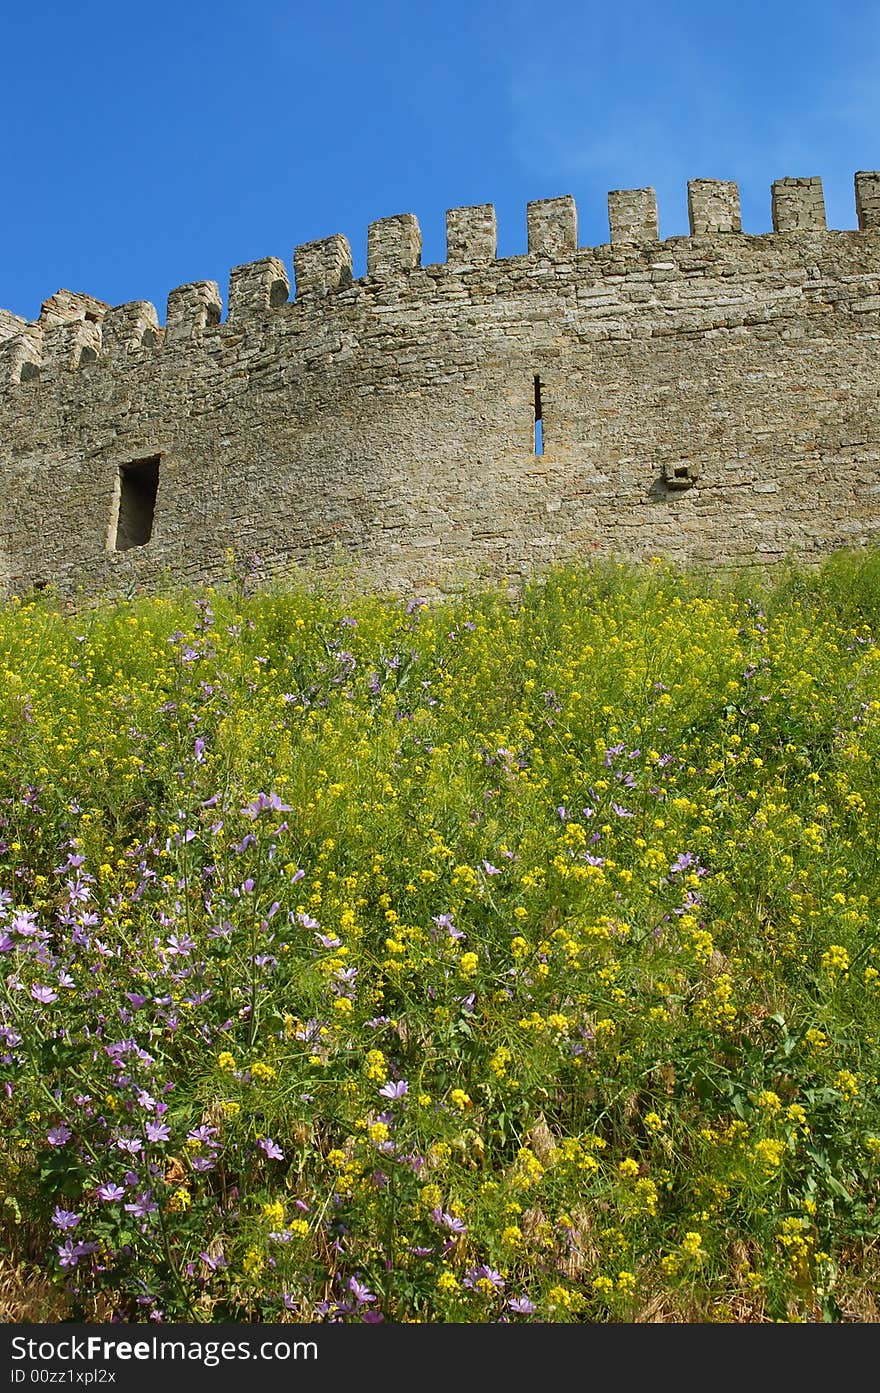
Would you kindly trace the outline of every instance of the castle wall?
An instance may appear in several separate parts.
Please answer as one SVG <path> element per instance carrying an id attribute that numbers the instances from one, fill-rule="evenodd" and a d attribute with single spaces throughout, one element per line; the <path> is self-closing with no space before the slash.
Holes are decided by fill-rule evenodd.
<path id="1" fill-rule="evenodd" d="M 820 180 L 780 180 L 772 188 L 773 233 L 742 234 L 736 185 L 698 179 L 689 186 L 690 236 L 659 240 L 652 189 L 609 194 L 610 241 L 600 247 L 578 248 L 575 204 L 567 197 L 528 205 L 528 254 L 497 260 L 494 210 L 489 205 L 449 212 L 447 263 L 422 267 L 418 223 L 409 214 L 370 227 L 366 278 L 352 280 L 350 248 L 339 235 L 295 249 L 295 299 L 284 262 L 271 258 L 232 271 L 224 320 L 218 287 L 207 281 L 171 291 L 164 326 L 147 301 L 112 308 L 89 296 L 57 292 L 34 325 L 0 311 L 0 581 L 13 590 L 48 581 L 70 590 L 222 574 L 228 548 L 269 568 L 289 562 L 318 567 L 347 556 L 365 582 L 420 591 L 451 586 L 475 574 L 515 579 L 555 559 L 606 553 L 749 564 L 871 541 L 880 529 L 880 174 L 856 175 L 857 232 L 827 231 Z M 139 520 L 154 464 L 159 462 L 154 517 Z M 536 377 L 539 381 L 543 453 L 535 453 Z"/>

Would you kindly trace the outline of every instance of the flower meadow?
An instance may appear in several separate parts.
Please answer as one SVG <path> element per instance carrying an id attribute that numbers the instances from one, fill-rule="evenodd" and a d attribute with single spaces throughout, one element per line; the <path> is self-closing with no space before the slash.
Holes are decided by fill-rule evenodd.
<path id="1" fill-rule="evenodd" d="M 836 555 L 816 570 L 714 577 L 657 563 L 555 569 L 514 595 L 484 586 L 444 600 L 348 594 L 343 586 L 235 580 L 214 587 L 71 606 L 44 592 L 0 610 L 0 1234 L 7 1263 L 52 1285 L 43 1319 L 204 1322 L 409 1322 L 860 1321 L 877 1319 L 880 1011 L 880 646 L 880 556 Z"/>

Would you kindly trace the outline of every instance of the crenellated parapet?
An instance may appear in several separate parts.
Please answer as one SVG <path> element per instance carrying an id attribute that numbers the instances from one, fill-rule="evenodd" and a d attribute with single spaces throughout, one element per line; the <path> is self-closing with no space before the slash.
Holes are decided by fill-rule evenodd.
<path id="1" fill-rule="evenodd" d="M 31 323 L 0 309 L 0 389 L 104 361 L 117 362 L 133 354 L 194 345 L 226 323 L 237 330 L 255 329 L 277 311 L 294 305 L 319 315 L 337 292 L 399 284 L 422 270 L 420 226 L 414 214 L 400 214 L 373 222 L 367 232 L 366 277 L 355 280 L 350 242 L 340 234 L 296 246 L 291 277 L 285 262 L 274 256 L 235 267 L 230 273 L 225 321 L 220 288 L 211 280 L 177 286 L 168 296 L 164 326 L 150 302 L 137 301 L 114 307 L 89 295 L 60 290 L 43 304 L 38 320 Z M 516 273 L 531 262 L 571 262 L 575 277 L 574 260 L 603 252 L 603 248 L 579 248 L 577 210 L 572 196 L 536 200 L 526 205 L 526 255 L 498 259 L 496 213 L 492 204 L 458 207 L 446 212 L 446 268 L 450 276 L 479 270 Z M 725 245 L 730 256 L 739 237 L 744 247 L 766 239 L 839 234 L 828 232 L 821 178 L 811 177 L 777 179 L 771 186 L 771 232 L 743 234 L 737 183 L 699 178 L 688 183 L 689 238 L 668 239 L 677 248 L 685 242 Z M 609 253 L 633 256 L 661 243 L 655 189 L 648 187 L 608 193 Z M 855 174 L 855 208 L 860 233 L 880 228 L 880 171 Z M 615 266 L 606 259 L 591 270 L 616 275 Z M 440 285 L 435 275 L 428 289 Z"/>

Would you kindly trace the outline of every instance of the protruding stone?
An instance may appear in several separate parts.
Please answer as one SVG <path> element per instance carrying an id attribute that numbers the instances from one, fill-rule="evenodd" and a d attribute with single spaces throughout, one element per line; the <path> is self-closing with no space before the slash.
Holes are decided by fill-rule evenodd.
<path id="1" fill-rule="evenodd" d="M 658 217 L 656 191 L 651 187 L 637 189 L 612 191 L 608 193 L 608 208 L 611 244 L 645 244 L 659 240 Z"/>
<path id="2" fill-rule="evenodd" d="M 76 319 L 56 323 L 50 327 L 45 328 L 43 336 L 42 371 L 47 372 L 71 370 L 95 361 L 100 355 L 102 344 L 101 326 L 89 319 Z"/>
<path id="3" fill-rule="evenodd" d="M 859 230 L 866 230 L 880 226 L 880 172 L 859 171 L 855 175 L 855 197 Z"/>
<path id="4" fill-rule="evenodd" d="M 741 231 L 741 219 L 739 189 L 737 183 L 702 179 L 688 182 L 688 210 L 691 236 L 708 236 Z"/>
<path id="5" fill-rule="evenodd" d="M 311 292 L 322 294 L 350 285 L 352 281 L 352 253 L 347 239 L 340 233 L 328 238 L 314 241 L 297 246 L 294 251 L 294 268 L 296 297 Z"/>
<path id="6" fill-rule="evenodd" d="M 42 358 L 38 343 L 28 334 L 20 334 L 0 342 L 0 386 L 6 383 L 18 384 L 38 378 L 40 374 Z"/>
<path id="7" fill-rule="evenodd" d="M 447 264 L 468 264 L 491 261 L 497 256 L 497 227 L 495 207 L 489 204 L 456 208 L 446 211 Z"/>
<path id="8" fill-rule="evenodd" d="M 577 212 L 574 199 L 570 195 L 556 198 L 532 201 L 527 206 L 528 251 L 530 255 L 540 255 L 554 257 L 577 250 Z"/>
<path id="9" fill-rule="evenodd" d="M 273 256 L 236 267 L 230 272 L 229 293 L 229 320 L 242 321 L 265 316 L 269 311 L 287 302 L 289 298 L 290 288 L 286 267 L 282 261 Z"/>
<path id="10" fill-rule="evenodd" d="M 162 331 L 159 326 L 156 309 L 151 302 L 128 302 L 108 310 L 101 325 L 103 352 L 123 352 L 135 349 L 154 347 L 162 338 Z"/>
<path id="11" fill-rule="evenodd" d="M 77 321 L 84 321 L 99 324 L 110 307 L 109 304 L 86 294 L 61 289 L 43 303 L 39 321 L 43 327 L 50 328 L 59 324 Z"/>
<path id="12" fill-rule="evenodd" d="M 222 305 L 219 287 L 215 281 L 200 281 L 183 285 L 172 290 L 169 294 L 167 302 L 165 340 L 166 344 L 190 340 L 208 328 L 220 322 Z"/>
<path id="13" fill-rule="evenodd" d="M 786 178 L 774 181 L 771 187 L 772 224 L 775 232 L 826 231 L 826 214 L 821 177 L 805 178 Z"/>
<path id="14" fill-rule="evenodd" d="M 368 230 L 368 272 L 370 276 L 380 277 L 414 269 L 419 265 L 421 254 L 421 234 L 417 218 L 412 214 L 401 214 L 371 223 Z"/>

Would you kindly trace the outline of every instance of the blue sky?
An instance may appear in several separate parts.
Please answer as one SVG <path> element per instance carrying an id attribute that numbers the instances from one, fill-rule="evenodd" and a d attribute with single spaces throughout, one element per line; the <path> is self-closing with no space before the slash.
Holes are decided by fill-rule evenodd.
<path id="1" fill-rule="evenodd" d="M 500 255 L 525 251 L 525 205 L 530 199 L 574 194 L 582 246 L 607 241 L 606 191 L 651 184 L 657 189 L 663 237 L 687 232 L 686 182 L 697 177 L 739 180 L 746 232 L 770 230 L 770 181 L 781 176 L 822 175 L 830 227 L 854 228 L 853 173 L 880 167 L 880 6 L 873 0 L 776 1 L 628 3 L 450 0 L 247 4 L 224 0 L 150 0 L 150 4 L 120 5 L 118 0 L 2 4 L 0 43 L 3 215 L 0 221 L 0 306 L 34 319 L 44 298 L 63 286 L 115 303 L 150 298 L 163 318 L 168 290 L 189 280 L 216 279 L 224 295 L 231 266 L 273 254 L 291 264 L 294 244 L 342 231 L 352 243 L 356 276 L 365 270 L 367 224 L 391 213 L 414 212 L 422 225 L 424 263 L 445 259 L 445 210 L 462 204 L 494 202 L 498 210 Z"/>

